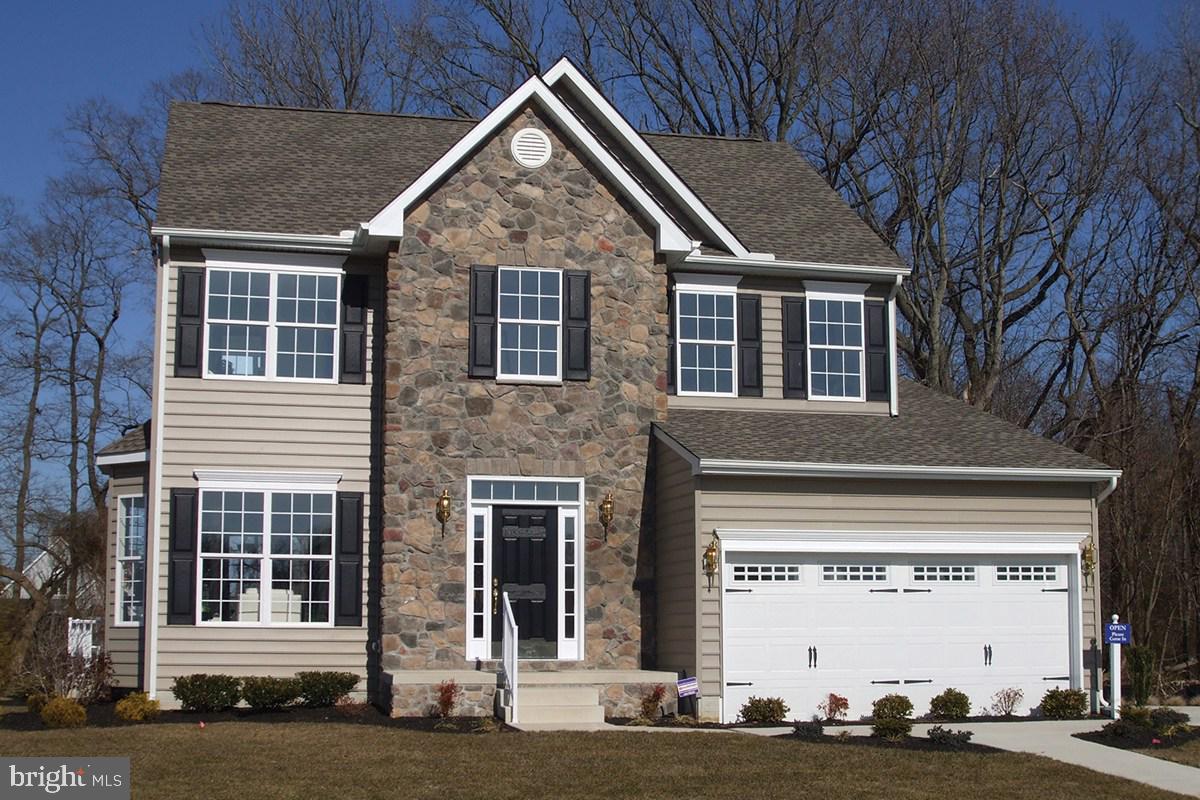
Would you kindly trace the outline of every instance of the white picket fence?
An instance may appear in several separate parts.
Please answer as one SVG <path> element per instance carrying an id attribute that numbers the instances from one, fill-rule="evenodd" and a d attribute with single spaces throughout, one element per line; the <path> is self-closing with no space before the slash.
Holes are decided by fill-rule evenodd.
<path id="1" fill-rule="evenodd" d="M 74 656 L 82 657 L 89 664 L 99 648 L 97 641 L 98 619 L 68 618 L 67 643 L 68 653 Z"/>

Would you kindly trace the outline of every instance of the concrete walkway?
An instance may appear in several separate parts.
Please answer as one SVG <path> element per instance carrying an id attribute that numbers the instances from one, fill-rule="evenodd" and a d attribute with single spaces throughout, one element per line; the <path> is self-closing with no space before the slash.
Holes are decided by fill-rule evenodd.
<path id="1" fill-rule="evenodd" d="M 1008 751 L 1031 753 L 1087 768 L 1099 772 L 1133 780 L 1165 790 L 1200 798 L 1200 769 L 1144 755 L 1074 738 L 1073 734 L 1096 730 L 1104 723 L 1093 720 L 1079 721 L 1048 721 L 947 724 L 948 728 L 970 730 L 973 734 L 972 742 Z M 772 736 L 791 732 L 791 727 L 760 729 L 734 729 L 746 734 Z M 840 727 L 826 726 L 826 733 L 847 730 L 853 735 L 870 735 L 870 727 L 865 725 Z M 931 725 L 915 724 L 913 736 L 924 737 Z M 1200 719 L 1200 709 L 1179 709 L 1188 713 L 1195 720 Z"/>

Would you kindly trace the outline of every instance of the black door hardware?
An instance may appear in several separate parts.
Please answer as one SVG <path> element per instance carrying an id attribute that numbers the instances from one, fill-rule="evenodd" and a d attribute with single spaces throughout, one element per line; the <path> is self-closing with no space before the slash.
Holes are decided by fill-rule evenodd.
<path id="1" fill-rule="evenodd" d="M 1052 592 L 1059 593 L 1064 593 L 1070 590 L 1067 588 L 1043 588 L 1041 591 L 1044 593 Z"/>
<path id="2" fill-rule="evenodd" d="M 727 682 L 724 684 L 728 687 L 739 686 L 751 686 L 754 684 L 751 682 Z"/>
<path id="3" fill-rule="evenodd" d="M 808 668 L 817 668 L 818 652 L 816 646 L 810 646 L 808 649 Z"/>
<path id="4" fill-rule="evenodd" d="M 885 684 L 898 685 L 902 682 L 898 679 L 893 680 L 872 680 L 870 684 Z"/>
<path id="5" fill-rule="evenodd" d="M 984 662 L 985 666 L 990 666 L 992 663 L 992 648 L 990 644 L 988 645 L 984 645 L 983 652 L 984 650 Z"/>
<path id="6" fill-rule="evenodd" d="M 1066 681 L 1070 680 L 1069 676 L 1050 676 L 1048 677 L 1043 677 L 1042 680 L 1047 681 Z"/>
<path id="7" fill-rule="evenodd" d="M 890 588 L 886 589 L 870 589 L 868 593 L 897 593 L 899 590 L 895 588 Z"/>
<path id="8" fill-rule="evenodd" d="M 914 588 L 904 588 L 903 591 L 905 593 L 931 593 L 933 589 L 925 588 L 918 589 Z"/>
<path id="9" fill-rule="evenodd" d="M 903 680 L 903 685 L 916 684 L 920 684 L 933 683 L 932 679 L 907 679 Z"/>
<path id="10" fill-rule="evenodd" d="M 725 591 L 727 593 L 749 593 L 753 591 L 752 589 L 748 588 L 726 588 Z"/>

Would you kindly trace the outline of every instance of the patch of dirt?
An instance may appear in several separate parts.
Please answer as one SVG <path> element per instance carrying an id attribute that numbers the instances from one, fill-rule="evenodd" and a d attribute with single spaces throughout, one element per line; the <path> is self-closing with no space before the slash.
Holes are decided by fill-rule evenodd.
<path id="1" fill-rule="evenodd" d="M 770 738 L 837 747 L 866 747 L 893 750 L 932 752 L 982 753 L 993 754 L 1004 752 L 996 748 L 968 742 L 962 745 L 950 745 L 933 742 L 927 738 L 919 736 L 910 736 L 897 739 L 886 739 L 881 737 L 856 735 L 842 736 L 825 734 L 820 737 L 801 737 L 790 734 L 782 734 Z"/>
<path id="2" fill-rule="evenodd" d="M 1124 734 L 1119 736 L 1102 731 L 1093 731 L 1074 734 L 1076 738 L 1124 750 L 1153 750 L 1174 748 L 1195 741 L 1200 741 L 1200 727 L 1194 726 L 1187 731 L 1168 737 L 1157 735 L 1149 728 L 1139 728 L 1130 726 L 1124 729 Z"/>

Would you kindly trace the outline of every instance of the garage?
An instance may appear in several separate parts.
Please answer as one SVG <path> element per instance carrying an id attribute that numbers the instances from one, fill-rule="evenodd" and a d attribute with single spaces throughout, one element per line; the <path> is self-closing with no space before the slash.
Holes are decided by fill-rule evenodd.
<path id="1" fill-rule="evenodd" d="M 851 720 L 870 714 L 872 701 L 894 691 L 910 697 L 917 715 L 927 713 L 930 699 L 950 686 L 968 694 L 974 714 L 986 711 L 996 691 L 1012 687 L 1023 691 L 1019 714 L 1037 705 L 1047 688 L 1079 686 L 1078 639 L 1076 558 L 1068 553 L 936 552 L 928 544 L 911 548 L 930 552 L 861 552 L 880 547 L 879 543 L 862 543 L 845 551 L 804 552 L 803 543 L 791 542 L 788 550 L 756 549 L 752 542 L 725 543 L 721 585 L 723 718 L 733 722 L 748 696 L 782 697 L 794 718 L 809 718 L 831 691 L 849 698 Z M 982 542 L 959 549 L 979 550 Z"/>

